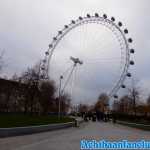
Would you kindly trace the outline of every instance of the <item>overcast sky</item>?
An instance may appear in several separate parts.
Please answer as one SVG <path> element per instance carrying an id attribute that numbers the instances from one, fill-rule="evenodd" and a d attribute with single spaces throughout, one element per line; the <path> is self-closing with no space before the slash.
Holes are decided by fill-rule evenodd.
<path id="1" fill-rule="evenodd" d="M 129 36 L 133 37 L 134 43 L 130 46 L 135 49 L 136 52 L 133 58 L 135 61 L 135 66 L 130 69 L 134 73 L 134 77 L 138 80 L 138 84 L 144 92 L 142 93 L 146 94 L 150 93 L 150 73 L 149 69 L 150 63 L 150 19 L 149 15 L 150 5 L 150 0 L 123 0 L 125 1 L 117 0 L 12 0 L 0 0 L 0 51 L 5 50 L 5 54 L 4 56 L 5 60 L 6 68 L 4 68 L 2 76 L 5 75 L 10 76 L 15 73 L 20 73 L 25 70 L 28 66 L 32 66 L 40 59 L 44 58 L 44 53 L 52 39 L 56 34 L 58 30 L 62 29 L 62 27 L 70 22 L 70 20 L 78 18 L 78 16 L 84 16 L 88 13 L 93 14 L 97 12 L 101 15 L 104 13 L 108 14 L 108 16 L 114 16 L 117 21 L 122 21 L 125 27 L 129 28 Z M 82 90 L 80 85 L 76 89 L 77 93 L 83 93 L 80 95 L 85 95 L 85 92 L 90 97 L 94 91 L 90 90 L 95 88 L 89 85 L 87 89 L 85 88 L 86 84 L 82 87 Z M 94 83 L 101 82 L 98 77 L 93 80 Z M 106 79 L 105 84 L 107 85 Z M 86 96 L 87 101 L 89 101 Z"/>

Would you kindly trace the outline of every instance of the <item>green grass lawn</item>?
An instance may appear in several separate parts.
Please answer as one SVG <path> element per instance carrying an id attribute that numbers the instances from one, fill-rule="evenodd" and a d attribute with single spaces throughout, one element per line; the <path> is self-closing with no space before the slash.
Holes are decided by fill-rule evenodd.
<path id="1" fill-rule="evenodd" d="M 59 120 L 58 116 L 38 116 L 24 115 L 20 115 L 4 114 L 0 114 L 0 128 L 18 127 L 30 126 L 39 125 L 43 125 L 55 123 L 64 123 L 73 121 L 73 119 L 68 117 L 61 117 Z"/>

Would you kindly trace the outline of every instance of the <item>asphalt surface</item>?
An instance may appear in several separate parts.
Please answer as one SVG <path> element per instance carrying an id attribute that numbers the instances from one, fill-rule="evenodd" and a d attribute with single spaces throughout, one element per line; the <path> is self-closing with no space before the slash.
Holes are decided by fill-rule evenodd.
<path id="1" fill-rule="evenodd" d="M 87 123 L 82 123 L 81 127 L 74 128 L 76 127 L 71 127 L 71 128 L 54 131 L 40 133 L 36 134 L 21 136 L 5 138 L 0 139 L 0 150 L 79 150 L 80 148 L 80 140 L 83 139 L 89 139 L 102 140 L 102 139 L 114 141 L 115 140 L 124 140 L 122 139 L 131 140 L 142 140 L 140 139 L 150 140 L 150 132 L 124 126 L 116 124 L 100 122 L 89 122 Z"/>

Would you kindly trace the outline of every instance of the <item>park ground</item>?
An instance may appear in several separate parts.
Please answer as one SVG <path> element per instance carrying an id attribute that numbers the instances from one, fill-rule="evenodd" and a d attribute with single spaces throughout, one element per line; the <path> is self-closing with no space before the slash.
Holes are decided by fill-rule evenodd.
<path id="1" fill-rule="evenodd" d="M 87 123 L 82 123 L 80 127 L 78 128 L 73 127 L 68 129 L 56 130 L 58 131 L 45 132 L 36 134 L 21 136 L 12 137 L 0 139 L 0 149 L 3 150 L 79 150 L 80 148 L 80 140 L 83 139 L 89 139 L 102 140 L 102 139 L 114 141 L 117 140 L 124 140 L 122 139 L 131 140 L 139 140 L 143 139 L 148 140 L 150 139 L 150 132 L 138 129 L 125 126 L 117 124 L 102 122 L 85 122 Z"/>

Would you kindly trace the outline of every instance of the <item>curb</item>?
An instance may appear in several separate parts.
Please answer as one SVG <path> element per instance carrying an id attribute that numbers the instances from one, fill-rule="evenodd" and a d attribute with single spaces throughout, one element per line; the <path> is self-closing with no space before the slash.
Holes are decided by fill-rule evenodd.
<path id="1" fill-rule="evenodd" d="M 75 122 L 68 122 L 68 123 L 52 124 L 45 125 L 35 126 L 22 127 L 6 128 L 0 128 L 0 137 L 7 137 L 14 136 L 23 135 L 37 133 L 42 132 L 55 130 L 67 128 L 76 126 L 75 125 Z"/>
<path id="2" fill-rule="evenodd" d="M 150 127 L 150 125 L 147 125 L 138 123 L 134 123 L 122 121 L 117 121 L 117 123 L 125 124 L 130 125 L 143 126 Z"/>
<path id="3" fill-rule="evenodd" d="M 124 121 L 118 121 L 120 120 L 116 121 L 116 123 L 123 125 L 124 125 L 136 128 L 140 129 L 147 130 L 149 131 L 150 129 L 150 125 L 137 123 L 133 123 Z"/>

